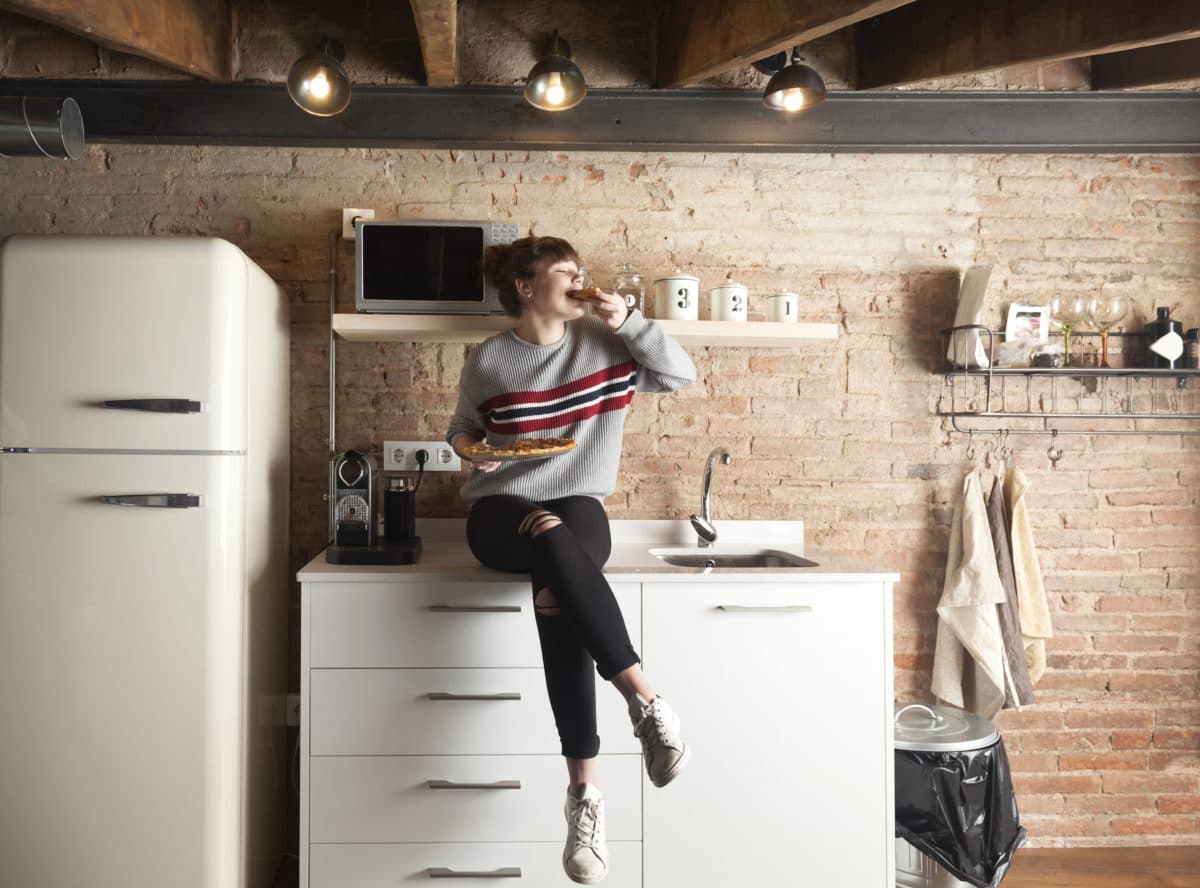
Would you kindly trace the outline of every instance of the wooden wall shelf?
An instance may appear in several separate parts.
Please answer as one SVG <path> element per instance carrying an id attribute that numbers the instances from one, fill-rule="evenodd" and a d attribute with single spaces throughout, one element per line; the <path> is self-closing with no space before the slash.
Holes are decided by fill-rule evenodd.
<path id="1" fill-rule="evenodd" d="M 333 315 L 333 331 L 344 340 L 354 342 L 478 342 L 513 325 L 512 319 L 505 317 L 340 313 Z M 838 335 L 838 325 L 834 323 L 803 323 L 704 321 L 657 321 L 683 346 L 725 346 L 777 348 L 790 348 L 819 345 L 835 341 Z"/>

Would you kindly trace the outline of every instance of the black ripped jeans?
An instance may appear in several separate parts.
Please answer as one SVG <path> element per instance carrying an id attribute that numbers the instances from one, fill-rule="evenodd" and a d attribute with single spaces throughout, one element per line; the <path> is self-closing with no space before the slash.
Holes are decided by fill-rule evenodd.
<path id="1" fill-rule="evenodd" d="M 533 607 L 540 640 L 546 683 L 564 756 L 577 759 L 593 758 L 599 751 L 593 664 L 606 681 L 639 661 L 615 597 L 601 570 L 612 549 L 608 520 L 602 504 L 592 497 L 574 496 L 537 503 L 518 496 L 493 495 L 475 501 L 467 522 L 467 539 L 473 555 L 488 568 L 531 575 L 534 599 L 540 590 L 549 588 L 559 613 L 544 613 L 545 603 Z M 538 526 L 526 518 L 541 510 L 557 516 L 562 523 L 532 537 L 526 525 Z"/>

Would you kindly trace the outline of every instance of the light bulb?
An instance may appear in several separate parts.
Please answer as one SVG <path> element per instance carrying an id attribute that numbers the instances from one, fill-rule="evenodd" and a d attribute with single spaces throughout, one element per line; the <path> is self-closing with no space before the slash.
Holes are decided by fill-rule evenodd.
<path id="1" fill-rule="evenodd" d="M 783 101 L 783 106 L 786 111 L 798 111 L 804 106 L 804 96 L 801 90 L 792 88 L 786 91 Z"/>
<path id="2" fill-rule="evenodd" d="M 561 75 L 555 73 L 550 76 L 546 89 L 545 96 L 547 102 L 553 105 L 559 105 L 564 102 L 566 95 L 566 91 L 562 83 Z"/>
<path id="3" fill-rule="evenodd" d="M 309 93 L 318 99 L 324 99 L 329 96 L 331 89 L 330 84 L 324 72 L 320 72 L 307 83 Z"/>

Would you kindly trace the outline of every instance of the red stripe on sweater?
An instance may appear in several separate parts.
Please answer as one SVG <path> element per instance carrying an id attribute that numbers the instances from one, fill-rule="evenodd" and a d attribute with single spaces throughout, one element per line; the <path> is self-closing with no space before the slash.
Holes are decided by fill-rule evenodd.
<path id="1" fill-rule="evenodd" d="M 636 370 L 636 363 L 633 360 L 606 368 L 574 381 L 547 390 L 503 393 L 489 399 L 479 406 L 479 411 L 485 415 L 494 409 L 521 404 L 534 404 L 557 400 L 561 398 L 628 375 Z"/>
<path id="2" fill-rule="evenodd" d="M 623 409 L 631 403 L 634 393 L 630 391 L 623 394 L 608 398 L 590 405 L 552 417 L 534 418 L 508 423 L 487 422 L 487 433 L 499 435 L 521 435 L 565 426 L 578 421 L 592 418 L 602 413 Z"/>

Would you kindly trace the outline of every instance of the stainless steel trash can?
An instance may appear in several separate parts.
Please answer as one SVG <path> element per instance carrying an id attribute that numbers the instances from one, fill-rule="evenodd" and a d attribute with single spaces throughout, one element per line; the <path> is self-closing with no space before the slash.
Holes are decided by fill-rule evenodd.
<path id="1" fill-rule="evenodd" d="M 918 752 L 947 753 L 977 750 L 992 746 L 999 738 L 999 732 L 990 721 L 972 713 L 942 705 L 904 704 L 896 703 L 894 711 L 894 749 Z M 896 841 L 896 888 L 973 888 L 972 884 L 958 878 L 939 863 L 898 835 Z"/>

